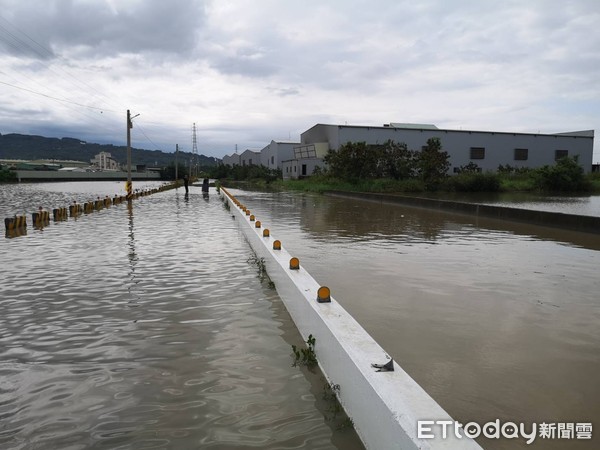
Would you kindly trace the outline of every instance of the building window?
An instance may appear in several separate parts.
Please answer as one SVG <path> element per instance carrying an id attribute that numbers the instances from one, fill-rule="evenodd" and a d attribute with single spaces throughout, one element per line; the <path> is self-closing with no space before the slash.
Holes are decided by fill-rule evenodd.
<path id="1" fill-rule="evenodd" d="M 274 156 L 271 156 L 271 164 L 274 164 Z"/>
<path id="2" fill-rule="evenodd" d="M 528 149 L 522 148 L 515 148 L 514 151 L 514 160 L 520 160 L 520 161 L 524 160 L 528 160 Z"/>
<path id="3" fill-rule="evenodd" d="M 453 169 L 453 173 L 460 173 L 460 168 L 458 167 L 454 167 Z"/>
<path id="4" fill-rule="evenodd" d="M 481 147 L 471 147 L 470 150 L 470 159 L 484 159 L 485 157 L 485 148 Z"/>
<path id="5" fill-rule="evenodd" d="M 304 177 L 307 173 L 307 166 L 306 164 L 302 164 L 302 174 Z"/>
<path id="6" fill-rule="evenodd" d="M 252 163 L 252 159 L 249 159 L 249 164 L 251 167 Z"/>
<path id="7" fill-rule="evenodd" d="M 309 158 L 316 158 L 316 148 L 314 144 L 310 144 L 308 145 L 296 147 L 293 148 L 294 152 L 294 156 L 296 159 Z"/>
<path id="8" fill-rule="evenodd" d="M 568 156 L 568 150 L 555 150 L 555 161 L 557 161 L 560 159 Z"/>
<path id="9" fill-rule="evenodd" d="M 297 166 L 294 166 L 294 172 L 296 172 L 296 170 Z"/>

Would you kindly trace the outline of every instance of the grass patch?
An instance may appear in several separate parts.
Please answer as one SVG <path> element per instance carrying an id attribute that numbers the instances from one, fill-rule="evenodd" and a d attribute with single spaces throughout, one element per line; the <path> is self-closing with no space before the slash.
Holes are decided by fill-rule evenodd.
<path id="1" fill-rule="evenodd" d="M 499 175 L 500 185 L 500 191 L 505 192 L 532 192 L 538 190 L 535 179 L 532 175 L 511 174 L 509 175 Z"/>
<path id="2" fill-rule="evenodd" d="M 600 173 L 592 173 L 587 176 L 589 183 L 591 191 L 596 194 L 600 194 Z"/>
<path id="3" fill-rule="evenodd" d="M 422 192 L 425 190 L 424 182 L 414 179 L 401 180 L 385 179 L 346 181 L 331 177 L 325 176 L 313 176 L 313 177 L 297 180 L 280 180 L 271 184 L 276 188 L 296 191 L 321 193 L 334 190 L 353 192 L 375 192 L 379 193 Z"/>
<path id="4" fill-rule="evenodd" d="M 318 363 L 316 356 L 315 349 L 316 340 L 311 333 L 306 342 L 308 348 L 299 348 L 295 345 L 292 345 L 292 356 L 294 359 L 292 366 L 295 367 L 299 365 L 303 365 L 310 368 L 316 366 Z"/>

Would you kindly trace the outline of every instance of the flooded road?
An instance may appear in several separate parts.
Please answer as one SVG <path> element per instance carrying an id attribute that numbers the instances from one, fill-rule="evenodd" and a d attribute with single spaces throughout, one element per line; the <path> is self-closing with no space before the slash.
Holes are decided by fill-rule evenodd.
<path id="1" fill-rule="evenodd" d="M 128 211 L 126 203 L 38 230 L 30 226 L 26 236 L 0 241 L 0 447 L 9 449 L 50 448 L 362 448 L 354 432 L 338 429 L 328 416 L 329 406 L 322 401 L 323 379 L 291 366 L 290 347 L 302 341 L 276 292 L 258 277 L 251 250 L 214 191 L 206 202 L 196 186 L 186 201 L 182 189 L 139 198 Z M 334 296 L 400 365 L 455 418 L 462 422 L 593 423 L 594 440 L 537 439 L 530 447 L 522 440 L 478 439 L 486 449 L 537 448 L 597 448 L 600 417 L 600 280 L 600 236 L 348 199 L 296 193 L 266 193 L 230 189 L 319 282 L 330 287 Z M 3 216 L 66 205 L 75 199 L 80 203 L 122 190 L 122 183 L 11 185 L 0 188 L 0 211 Z"/>
<path id="2" fill-rule="evenodd" d="M 494 449 L 527 448 L 597 448 L 600 422 L 600 274 L 600 237 L 527 225 L 348 199 L 296 193 L 267 193 L 230 190 L 301 263 L 319 283 L 330 287 L 333 295 L 407 372 L 455 418 L 463 423 L 473 421 L 481 424 L 495 420 L 532 423 L 593 423 L 594 441 L 580 440 L 538 439 L 529 447 L 523 440 L 478 439 L 482 447 Z"/>
<path id="3" fill-rule="evenodd" d="M 0 239 L 0 449 L 240 449 L 252 448 L 363 449 L 355 431 L 341 428 L 330 412 L 331 403 L 322 399 L 324 381 L 320 375 L 292 366 L 291 345 L 302 345 L 302 340 L 275 290 L 259 277 L 254 254 L 214 191 L 207 200 L 195 185 L 186 199 L 181 188 L 136 199 L 129 209 L 126 203 L 35 230 L 30 224 L 26 236 Z M 79 203 L 122 190 L 123 183 L 47 183 L 0 186 L 0 210 L 5 217 L 23 211 L 29 214 L 41 205 L 48 209 L 67 205 L 75 198 Z"/>

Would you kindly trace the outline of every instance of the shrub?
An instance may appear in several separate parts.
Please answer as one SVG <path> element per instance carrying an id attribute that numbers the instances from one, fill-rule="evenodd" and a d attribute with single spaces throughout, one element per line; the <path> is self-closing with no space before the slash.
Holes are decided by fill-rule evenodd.
<path id="1" fill-rule="evenodd" d="M 534 172 L 535 186 L 542 190 L 554 192 L 583 191 L 589 191 L 591 188 L 591 182 L 585 177 L 583 168 L 579 165 L 577 156 L 571 157 L 567 156 L 558 160 L 554 166 L 544 166 L 538 169 Z"/>
<path id="2" fill-rule="evenodd" d="M 3 168 L 0 168 L 0 182 L 4 182 L 15 181 L 17 180 L 16 173 L 7 169 Z"/>
<path id="3" fill-rule="evenodd" d="M 449 190 L 453 190 L 459 192 L 498 192 L 500 189 L 500 179 L 497 174 L 489 172 L 484 173 L 470 172 L 464 172 L 449 178 L 446 183 Z"/>

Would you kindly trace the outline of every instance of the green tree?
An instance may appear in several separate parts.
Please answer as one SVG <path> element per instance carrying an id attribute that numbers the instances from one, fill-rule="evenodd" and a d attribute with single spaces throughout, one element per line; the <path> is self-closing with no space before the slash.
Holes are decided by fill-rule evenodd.
<path id="1" fill-rule="evenodd" d="M 232 171 L 232 166 L 228 164 L 220 164 L 220 165 L 212 167 L 209 171 L 209 177 L 215 179 L 224 179 L 229 178 Z"/>
<path id="2" fill-rule="evenodd" d="M 417 165 L 419 174 L 428 189 L 436 189 L 442 181 L 447 177 L 447 172 L 450 166 L 449 158 L 449 154 L 442 150 L 441 142 L 439 138 L 429 138 L 427 144 L 418 155 L 418 160 Z"/>
<path id="3" fill-rule="evenodd" d="M 0 182 L 16 181 L 17 180 L 16 173 L 0 165 Z"/>
<path id="4" fill-rule="evenodd" d="M 378 153 L 374 151 L 373 146 L 368 145 L 364 142 L 355 142 L 357 143 L 348 142 L 336 151 L 330 150 L 323 160 L 328 164 L 331 175 L 338 178 L 350 181 L 355 181 L 367 179 L 372 179 L 376 177 L 378 164 Z"/>
<path id="5" fill-rule="evenodd" d="M 407 179 L 413 177 L 417 169 L 417 157 L 416 152 L 409 150 L 405 143 L 397 143 L 391 140 L 389 140 L 378 148 L 377 156 L 379 160 L 378 164 L 380 168 L 380 172 L 378 178 L 391 178 L 397 180 Z"/>
<path id="6" fill-rule="evenodd" d="M 407 179 L 415 176 L 418 162 L 417 153 L 408 149 L 406 143 L 399 143 L 389 140 L 383 144 L 368 144 L 364 142 L 348 143 L 342 146 L 336 151 L 330 150 L 324 159 L 328 166 L 328 172 L 332 177 L 352 182 L 364 180 L 385 178 L 399 180 Z"/>
<path id="7" fill-rule="evenodd" d="M 160 178 L 163 180 L 175 180 L 175 164 L 174 162 L 160 170 Z M 183 179 L 183 176 L 189 172 L 189 168 L 184 165 L 180 163 L 177 166 L 177 175 L 179 179 Z"/>
<path id="8" fill-rule="evenodd" d="M 479 173 L 482 171 L 480 167 L 475 163 L 471 161 L 466 165 L 460 166 L 459 169 L 459 173 Z"/>

